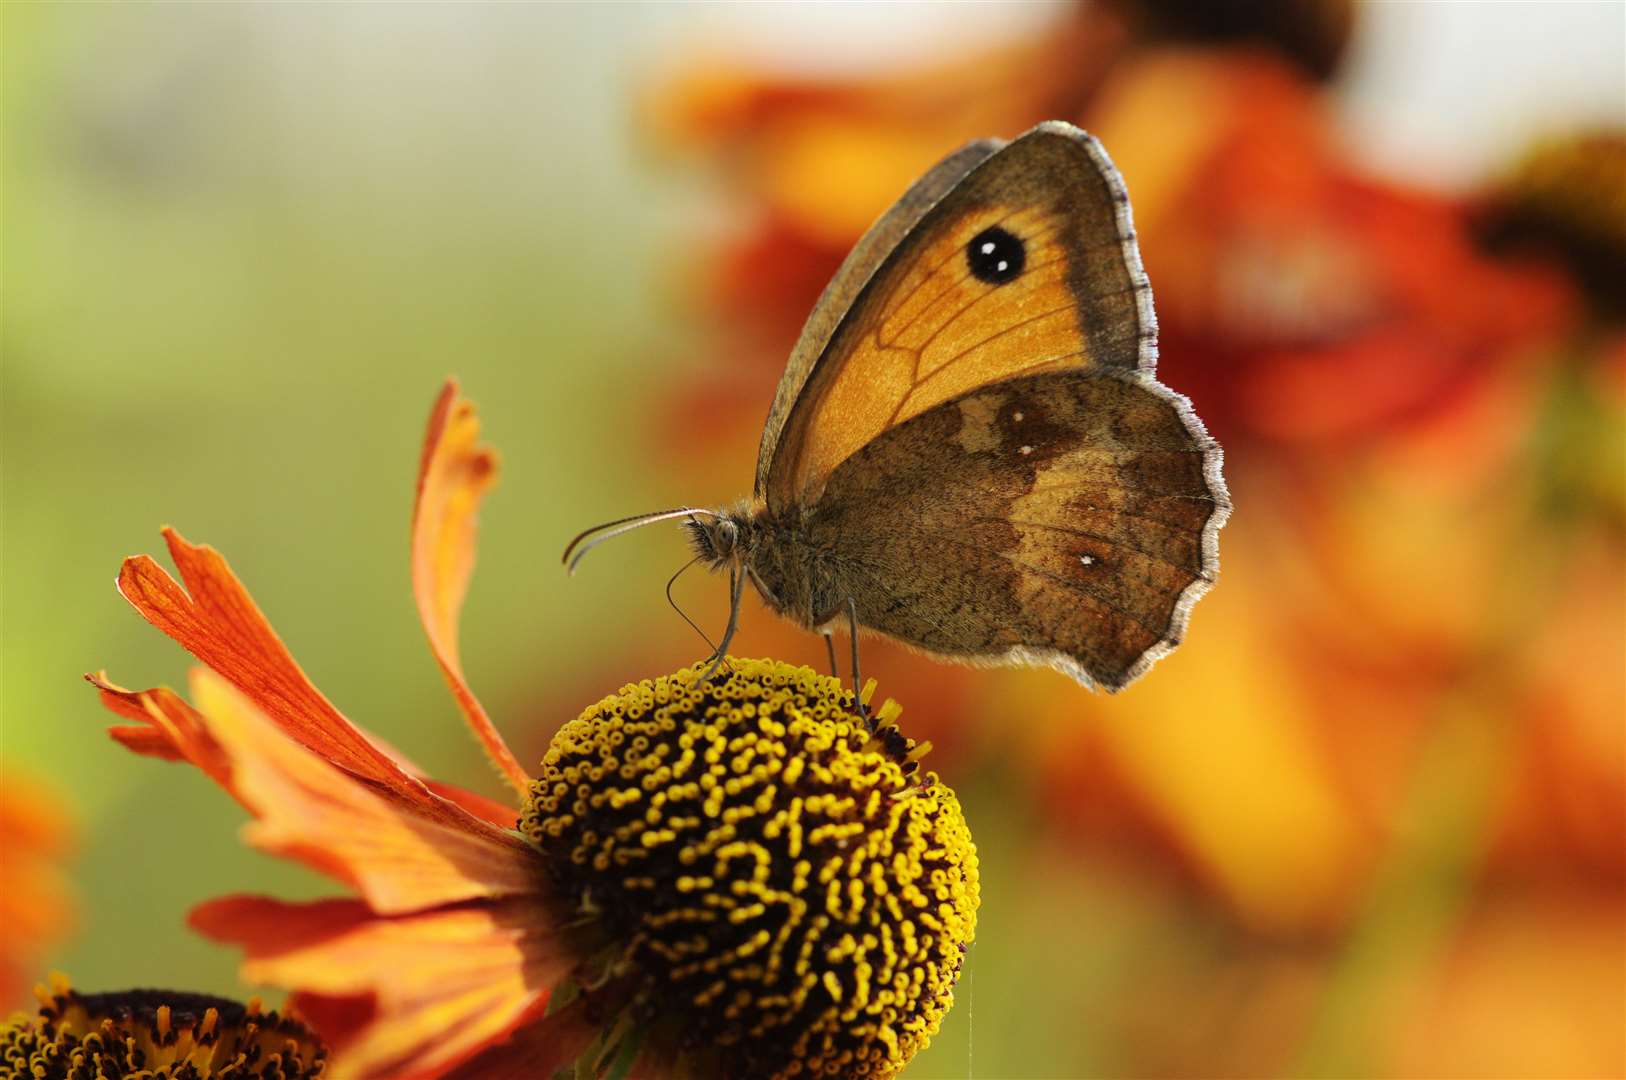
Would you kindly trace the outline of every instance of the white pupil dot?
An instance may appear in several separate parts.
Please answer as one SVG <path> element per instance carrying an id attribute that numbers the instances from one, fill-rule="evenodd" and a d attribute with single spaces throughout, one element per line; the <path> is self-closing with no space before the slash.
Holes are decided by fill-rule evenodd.
<path id="1" fill-rule="evenodd" d="M 982 246 L 981 250 L 983 254 L 992 254 L 996 248 L 996 244 L 991 241 L 986 241 Z"/>
<path id="2" fill-rule="evenodd" d="M 1080 556 L 1080 560 L 1081 564 L 1086 567 L 1092 565 L 1095 561 L 1093 556 L 1087 554 Z"/>
<path id="3" fill-rule="evenodd" d="M 997 265 L 997 270 L 1000 272 L 1005 272 L 1010 264 L 1005 260 L 1001 260 Z"/>
<path id="4" fill-rule="evenodd" d="M 1031 454 L 1034 448 L 1032 445 L 1024 445 L 1019 448 L 1019 453 L 1025 456 Z"/>
<path id="5" fill-rule="evenodd" d="M 1020 423 L 1024 418 L 1024 413 L 1020 411 L 1016 411 L 1013 415 L 1013 420 Z"/>

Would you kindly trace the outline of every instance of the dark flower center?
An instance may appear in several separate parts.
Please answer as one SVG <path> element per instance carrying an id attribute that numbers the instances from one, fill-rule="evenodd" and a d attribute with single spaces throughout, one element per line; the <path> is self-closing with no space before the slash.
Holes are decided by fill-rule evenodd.
<path id="1" fill-rule="evenodd" d="M 39 989 L 42 1007 L 33 1018 L 17 1018 L 0 1028 L 0 1078 L 27 1077 L 33 1080 L 140 1077 L 158 1080 L 205 1080 L 214 1076 L 246 1080 L 309 1080 L 324 1074 L 327 1054 L 316 1036 L 296 1020 L 261 1010 L 256 1000 L 247 1005 L 207 995 L 144 988 L 114 993 L 79 994 L 58 976 L 52 990 Z"/>

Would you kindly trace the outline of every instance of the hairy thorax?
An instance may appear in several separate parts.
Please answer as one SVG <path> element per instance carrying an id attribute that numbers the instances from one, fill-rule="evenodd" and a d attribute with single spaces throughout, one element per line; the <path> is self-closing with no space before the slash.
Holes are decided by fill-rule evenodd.
<path id="1" fill-rule="evenodd" d="M 830 543 L 820 538 L 817 526 L 795 511 L 781 517 L 770 514 L 764 507 L 748 505 L 719 510 L 715 519 L 689 521 L 688 527 L 695 552 L 714 572 L 733 568 L 744 572 L 770 609 L 805 626 L 818 629 L 842 612 L 846 599 Z"/>

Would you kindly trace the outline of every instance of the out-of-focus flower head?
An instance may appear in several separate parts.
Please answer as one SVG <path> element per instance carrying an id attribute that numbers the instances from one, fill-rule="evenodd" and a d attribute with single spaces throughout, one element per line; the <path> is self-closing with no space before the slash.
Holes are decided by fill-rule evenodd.
<path id="1" fill-rule="evenodd" d="M 1182 44 L 1202 46 L 1244 45 L 1276 54 L 1305 73 L 1319 79 L 1329 78 L 1337 71 L 1353 30 L 1355 5 L 1347 0 L 1223 0 L 1214 3 L 1199 0 L 1116 0 L 1142 44 Z"/>
<path id="2" fill-rule="evenodd" d="M 1245 452 L 1254 439 L 1312 446 L 1370 440 L 1454 403 L 1502 366 L 1520 360 L 1568 323 L 1574 311 L 1572 292 L 1551 269 L 1489 260 L 1474 243 L 1465 208 L 1449 199 L 1368 177 L 1338 147 L 1321 92 L 1287 66 L 1260 54 L 1167 50 L 1122 67 L 1093 103 L 1084 122 L 1109 147 L 1132 193 L 1138 234 L 1157 297 L 1163 377 L 1198 401 L 1201 414 L 1230 452 Z"/>
<path id="3" fill-rule="evenodd" d="M 41 1006 L 33 1017 L 16 1016 L 0 1027 L 0 1076 L 44 1080 L 79 1080 L 90 1077 L 138 1077 L 156 1080 L 314 1080 L 327 1074 L 326 1051 L 318 1037 L 295 1017 L 264 1011 L 256 998 L 245 1004 L 204 994 L 152 989 L 86 994 L 74 990 L 66 977 L 59 974 L 35 990 Z"/>
<path id="4" fill-rule="evenodd" d="M 730 190 L 814 245 L 834 244 L 837 260 L 891 201 L 949 148 L 990 135 L 1013 135 L 1043 119 L 1077 116 L 1115 66 L 1155 43 L 1245 44 L 1280 57 L 1311 76 L 1326 77 L 1338 67 L 1353 26 L 1354 6 L 1346 0 L 1282 0 L 1278 2 L 1205 4 L 1178 0 L 1117 0 L 1076 4 L 1035 33 L 926 63 L 860 77 L 790 77 L 727 57 L 687 57 L 681 68 L 655 76 L 645 95 L 645 125 L 659 147 L 703 155 L 722 166 Z M 813 282 L 815 297 L 825 278 Z"/>
<path id="5" fill-rule="evenodd" d="M 74 828 L 61 797 L 28 774 L 7 763 L 0 773 L 0 910 L 0 1010 L 26 998 L 29 974 L 39 961 L 41 951 L 65 935 L 72 924 L 74 906 L 61 865 L 72 847 Z"/>
<path id="6" fill-rule="evenodd" d="M 1626 132 L 1614 130 L 1545 139 L 1536 144 L 1481 201 L 1477 218 L 1483 240 L 1494 251 L 1530 250 L 1565 261 L 1585 290 L 1598 317 L 1616 324 L 1626 320 Z"/>
<path id="7" fill-rule="evenodd" d="M 884 705 L 872 730 L 838 680 L 775 662 L 730 660 L 723 676 L 702 683 L 700 667 L 622 688 L 561 730 L 534 780 L 515 759 L 462 676 L 456 623 L 473 565 L 476 511 L 496 472 L 472 407 L 450 384 L 435 407 L 422 457 L 411 548 L 415 597 L 435 656 L 471 727 L 517 798 L 507 806 L 434 781 L 343 716 L 309 683 L 220 555 L 165 530 L 181 584 L 144 556 L 125 561 L 119 589 L 146 618 L 207 664 L 192 673 L 190 703 L 165 689 L 130 692 L 94 675 L 106 706 L 133 723 L 111 730 L 131 750 L 197 765 L 254 815 L 245 837 L 262 850 L 300 860 L 354 888 L 358 897 L 296 904 L 258 896 L 226 896 L 192 912 L 194 928 L 245 949 L 244 978 L 292 989 L 291 1005 L 326 1038 L 336 1070 L 359 1077 L 535 1076 L 577 1059 L 588 1074 L 687 1075 L 695 1067 L 726 1076 L 781 1075 L 808 1061 L 851 1076 L 890 1076 L 928 1042 L 945 1010 L 976 919 L 977 859 L 953 792 L 917 767 L 923 750 L 896 730 L 897 705 Z"/>

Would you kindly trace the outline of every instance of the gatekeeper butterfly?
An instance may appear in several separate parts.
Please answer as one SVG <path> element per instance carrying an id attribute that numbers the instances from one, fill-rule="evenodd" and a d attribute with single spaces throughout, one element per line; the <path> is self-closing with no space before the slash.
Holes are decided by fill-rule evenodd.
<path id="1" fill-rule="evenodd" d="M 1117 690 L 1133 681 L 1181 640 L 1193 605 L 1217 577 L 1217 535 L 1231 508 L 1221 473 L 1221 452 L 1183 397 L 1155 381 L 1156 320 L 1122 179 L 1097 139 L 1068 124 L 1047 121 L 1013 140 L 972 142 L 936 165 L 869 229 L 828 284 L 791 355 L 762 434 L 753 497 L 725 510 L 682 508 L 607 523 L 576 537 L 564 554 L 571 568 L 596 543 L 652 522 L 684 517 L 699 561 L 732 574 L 730 618 L 712 670 L 733 638 L 747 579 L 772 610 L 826 636 L 843 620 L 853 634 L 854 683 L 860 627 L 944 659 L 975 664 L 1049 665 L 1085 684 Z"/>

